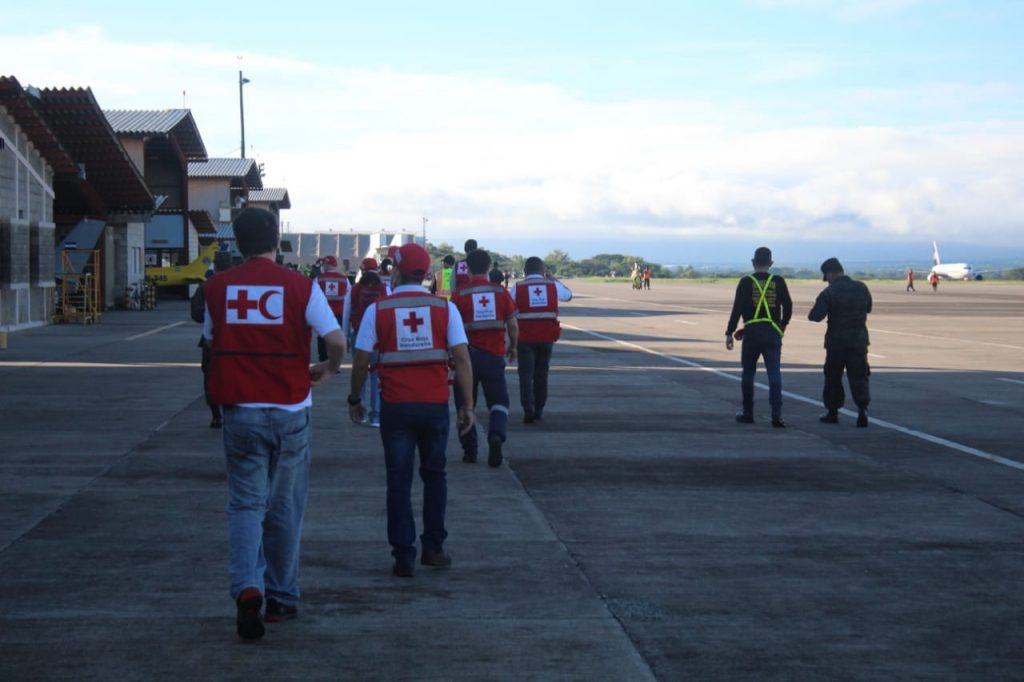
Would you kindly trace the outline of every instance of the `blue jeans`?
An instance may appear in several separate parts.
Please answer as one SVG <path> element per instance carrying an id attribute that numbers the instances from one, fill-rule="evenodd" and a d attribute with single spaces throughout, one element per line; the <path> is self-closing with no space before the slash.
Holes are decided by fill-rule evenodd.
<path id="1" fill-rule="evenodd" d="M 746 327 L 743 337 L 741 351 L 742 375 L 741 385 L 742 395 L 742 409 L 745 414 L 753 414 L 754 380 L 758 358 L 763 358 L 769 384 L 769 400 L 773 418 L 781 417 L 782 401 L 781 353 L 782 337 L 769 323 L 756 323 Z"/>
<path id="2" fill-rule="evenodd" d="M 307 501 L 311 452 L 310 408 L 292 412 L 271 408 L 226 407 L 223 413 L 223 431 L 229 499 L 227 507 L 229 526 L 229 559 L 232 597 L 236 598 L 246 588 L 254 587 L 284 604 L 294 605 L 300 597 L 297 583 L 302 523 Z"/>
<path id="3" fill-rule="evenodd" d="M 416 527 L 411 504 L 411 490 L 416 451 L 420 454 L 419 474 L 423 484 L 423 533 L 420 540 L 425 551 L 440 552 L 447 535 L 444 525 L 447 498 L 446 467 L 446 448 L 449 432 L 450 417 L 448 403 L 384 403 L 381 412 L 381 437 L 384 448 L 387 477 L 387 497 L 388 539 L 397 562 L 413 564 L 416 556 Z"/>
<path id="4" fill-rule="evenodd" d="M 381 396 L 379 382 L 379 373 L 375 368 L 368 372 L 368 379 L 365 383 L 360 397 L 366 407 L 368 419 L 372 422 L 381 420 Z M 371 366 L 375 366 L 379 358 L 379 352 L 372 352 L 370 360 Z"/>
<path id="5" fill-rule="evenodd" d="M 550 362 L 554 343 L 518 343 L 518 368 L 520 399 L 525 415 L 541 417 L 546 403 L 548 392 L 548 378 Z"/>
<path id="6" fill-rule="evenodd" d="M 475 348 L 469 347 L 473 375 L 472 404 L 476 407 L 478 386 L 482 384 L 485 400 L 489 411 L 488 436 L 497 435 L 503 443 L 506 439 L 509 409 L 510 402 L 506 383 L 504 358 Z M 465 453 L 477 454 L 478 442 L 475 424 L 474 427 L 464 435 L 458 437 Z M 461 392 L 457 382 L 454 387 L 455 402 L 457 407 L 463 404 Z"/>

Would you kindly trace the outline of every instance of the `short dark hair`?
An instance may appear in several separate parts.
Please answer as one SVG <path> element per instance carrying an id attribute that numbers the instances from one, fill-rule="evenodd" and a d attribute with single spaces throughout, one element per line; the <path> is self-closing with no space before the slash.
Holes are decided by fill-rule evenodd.
<path id="1" fill-rule="evenodd" d="M 455 263 L 455 258 L 452 254 L 448 254 L 442 259 L 442 263 L 447 266 L 453 266 Z"/>
<path id="2" fill-rule="evenodd" d="M 772 251 L 767 247 L 762 246 L 756 249 L 752 260 L 755 265 L 763 266 L 772 265 Z"/>
<path id="3" fill-rule="evenodd" d="M 492 270 L 489 274 L 489 282 L 496 284 L 502 284 L 504 280 L 504 275 L 500 271 L 496 270 Z"/>
<path id="4" fill-rule="evenodd" d="M 279 239 L 279 230 L 277 220 L 273 213 L 261 208 L 247 207 L 240 212 L 233 222 L 233 230 L 235 235 L 237 248 L 243 256 L 249 257 L 274 251 L 278 247 Z"/>
<path id="5" fill-rule="evenodd" d="M 490 266 L 491 260 L 489 253 L 482 249 L 476 249 L 467 253 L 466 260 L 469 269 L 472 274 L 485 274 Z"/>
<path id="6" fill-rule="evenodd" d="M 382 273 L 387 273 L 391 271 L 393 265 L 393 261 L 390 258 L 386 257 L 380 261 L 379 266 L 379 271 Z"/>
<path id="7" fill-rule="evenodd" d="M 545 270 L 545 265 L 543 260 L 539 257 L 534 256 L 527 258 L 524 264 L 524 272 L 531 274 L 543 273 Z"/>
<path id="8" fill-rule="evenodd" d="M 472 251 L 478 248 L 477 240 L 473 239 L 468 239 L 464 245 L 464 252 L 467 254 Z"/>

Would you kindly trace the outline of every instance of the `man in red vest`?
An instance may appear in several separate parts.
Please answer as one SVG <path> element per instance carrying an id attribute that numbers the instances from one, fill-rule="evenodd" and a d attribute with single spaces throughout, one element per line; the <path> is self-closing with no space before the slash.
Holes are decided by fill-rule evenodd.
<path id="1" fill-rule="evenodd" d="M 472 278 L 452 296 L 452 301 L 459 310 L 468 337 L 473 379 L 472 402 L 475 409 L 478 384 L 482 384 L 489 415 L 487 442 L 488 446 L 488 464 L 494 468 L 502 463 L 502 446 L 506 439 L 509 408 L 509 397 L 505 377 L 506 329 L 509 337 L 507 353 L 509 362 L 514 363 L 517 356 L 518 330 L 515 302 L 501 284 L 491 282 L 488 275 L 491 257 L 485 250 L 477 249 L 468 253 L 466 259 Z M 478 450 L 476 427 L 459 437 L 464 452 L 463 461 L 469 463 L 476 462 Z M 457 385 L 454 392 L 457 406 L 466 402 Z"/>
<path id="2" fill-rule="evenodd" d="M 310 458 L 310 411 L 313 386 L 326 382 L 338 369 L 348 346 L 319 286 L 302 275 L 274 263 L 279 240 L 278 222 L 270 211 L 248 207 L 240 212 L 233 224 L 237 246 L 247 262 L 207 281 L 204 336 L 211 345 L 210 386 L 213 401 L 223 405 L 223 431 L 228 485 L 229 557 L 232 596 L 236 599 L 238 635 L 249 640 L 263 637 L 265 623 L 293 619 L 297 614 L 300 534 L 307 499 Z M 324 338 L 329 360 L 310 366 L 311 329 Z M 260 613 L 266 595 L 266 615 Z"/>
<path id="3" fill-rule="evenodd" d="M 521 403 L 524 411 L 524 423 L 533 423 L 542 419 L 547 399 L 549 366 L 554 344 L 560 336 L 560 326 L 558 320 L 558 302 L 572 300 L 572 292 L 557 280 L 546 275 L 544 261 L 538 257 L 530 257 L 524 263 L 525 278 L 512 287 L 511 294 L 517 306 L 519 330 L 518 355 L 518 371 Z"/>
<path id="4" fill-rule="evenodd" d="M 464 259 L 457 262 L 455 266 L 455 278 L 454 287 L 457 291 L 458 287 L 464 286 L 470 280 L 471 276 L 467 261 L 468 260 Z M 477 249 L 478 245 L 476 239 L 468 239 L 464 245 L 464 253 L 468 254 L 472 251 Z"/>
<path id="5" fill-rule="evenodd" d="M 322 258 L 323 270 L 316 278 L 317 283 L 324 293 L 332 312 L 335 316 L 343 331 L 348 329 L 351 301 L 349 281 L 348 277 L 338 272 L 338 265 L 336 257 L 331 254 Z M 318 359 L 322 362 L 327 360 L 326 346 L 322 337 L 318 337 Z"/>
<path id="6" fill-rule="evenodd" d="M 350 327 L 347 331 L 347 336 L 350 346 L 354 347 L 355 337 L 365 310 L 379 299 L 391 294 L 391 289 L 380 280 L 378 262 L 373 258 L 365 258 L 360 265 L 360 280 L 354 284 L 351 291 L 352 304 L 350 318 Z M 365 385 L 361 396 L 364 406 L 369 408 L 365 424 L 375 428 L 380 428 L 380 396 L 378 374 L 376 369 L 377 355 L 375 350 L 370 357 L 368 374 L 369 380 Z"/>
<path id="7" fill-rule="evenodd" d="M 469 398 L 472 387 L 472 373 L 465 332 L 457 309 L 451 302 L 429 293 L 421 284 L 431 265 L 429 254 L 416 243 L 403 245 L 396 254 L 392 278 L 393 294 L 371 305 L 363 314 L 356 340 L 349 402 L 352 422 L 361 423 L 364 415 L 360 396 L 373 350 L 380 352 L 377 364 L 382 389 L 381 430 L 387 474 L 388 537 L 394 559 L 393 575 L 412 578 L 416 556 L 416 527 L 412 512 L 411 489 L 416 450 L 420 451 L 420 476 L 423 482 L 423 528 L 420 564 L 448 568 L 452 559 L 442 546 L 447 535 L 444 524 L 447 495 L 445 450 L 449 432 L 448 357 L 454 358 L 457 385 L 466 401 L 458 407 L 458 424 L 460 435 L 474 426 L 474 417 Z"/>

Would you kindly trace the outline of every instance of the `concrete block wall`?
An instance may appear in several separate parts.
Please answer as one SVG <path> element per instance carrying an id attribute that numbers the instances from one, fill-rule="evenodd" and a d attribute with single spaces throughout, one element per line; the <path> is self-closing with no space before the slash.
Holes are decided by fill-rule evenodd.
<path id="1" fill-rule="evenodd" d="M 30 282 L 34 285 L 44 287 L 54 287 L 55 271 L 55 227 L 48 225 L 31 225 L 29 233 L 30 261 Z"/>
<path id="2" fill-rule="evenodd" d="M 14 288 L 30 283 L 30 227 L 26 223 L 5 221 L 0 221 L 0 288 Z"/>

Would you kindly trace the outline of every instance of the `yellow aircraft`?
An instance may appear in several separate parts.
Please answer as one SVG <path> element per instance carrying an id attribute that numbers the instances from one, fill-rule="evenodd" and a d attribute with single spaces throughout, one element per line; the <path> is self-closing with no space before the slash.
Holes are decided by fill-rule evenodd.
<path id="1" fill-rule="evenodd" d="M 203 283 L 206 279 L 206 273 L 213 268 L 214 257 L 220 247 L 218 241 L 214 240 L 211 244 L 202 247 L 198 256 L 195 260 L 184 266 L 156 267 L 145 267 L 145 277 L 155 283 L 157 287 L 169 287 Z"/>

